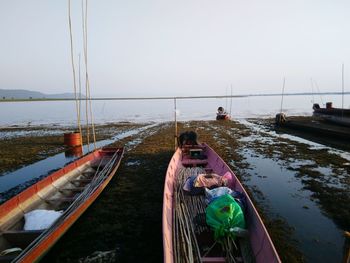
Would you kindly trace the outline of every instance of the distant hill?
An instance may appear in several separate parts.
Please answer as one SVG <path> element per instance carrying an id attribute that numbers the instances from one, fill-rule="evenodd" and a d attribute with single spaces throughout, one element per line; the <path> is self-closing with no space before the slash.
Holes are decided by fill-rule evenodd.
<path id="1" fill-rule="evenodd" d="M 0 99 L 27 99 L 31 98 L 35 99 L 44 98 L 75 98 L 74 93 L 51 94 L 47 94 L 39 92 L 26 90 L 19 89 L 15 90 L 4 89 L 0 89 Z M 82 94 L 81 98 L 85 98 L 85 95 Z M 78 96 L 79 98 L 79 93 Z"/>

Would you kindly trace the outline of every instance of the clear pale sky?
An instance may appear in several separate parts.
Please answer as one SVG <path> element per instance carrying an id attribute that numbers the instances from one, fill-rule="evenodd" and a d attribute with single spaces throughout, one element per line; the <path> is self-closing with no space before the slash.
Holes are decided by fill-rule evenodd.
<path id="1" fill-rule="evenodd" d="M 281 92 L 283 77 L 286 76 L 286 92 L 311 92 L 310 77 L 316 81 L 321 91 L 341 91 L 341 64 L 345 63 L 345 90 L 350 92 L 350 0 L 327 0 L 249 0 L 178 0 L 174 1 L 160 0 L 88 0 L 88 42 L 89 70 L 92 96 L 137 96 L 224 95 L 232 84 L 234 94 Z M 26 89 L 48 93 L 73 92 L 68 23 L 68 0 L 0 0 L 0 89 Z M 73 29 L 76 60 L 82 51 L 81 38 L 81 1 L 72 0 Z"/>

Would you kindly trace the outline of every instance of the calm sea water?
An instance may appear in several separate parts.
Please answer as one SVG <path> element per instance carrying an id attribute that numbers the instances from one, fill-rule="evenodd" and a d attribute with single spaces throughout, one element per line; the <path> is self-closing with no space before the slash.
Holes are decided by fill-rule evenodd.
<path id="1" fill-rule="evenodd" d="M 230 99 L 189 99 L 177 100 L 177 117 L 179 121 L 194 120 L 209 120 L 215 118 L 216 109 L 221 106 L 231 113 L 232 117 L 237 119 L 255 117 L 273 117 L 276 113 L 280 111 L 281 103 L 281 97 L 277 96 L 265 96 L 261 97 L 232 98 L 232 105 Z M 95 123 L 100 123 L 121 121 L 142 122 L 153 121 L 157 122 L 174 120 L 174 100 L 131 100 L 129 101 L 93 101 L 92 104 L 94 119 Z M 68 125 L 76 123 L 76 110 L 74 101 L 64 101 L 60 102 L 30 102 L 0 103 L 0 109 L 1 115 L 0 126 L 17 125 L 24 125 L 51 124 Z M 333 102 L 334 107 L 341 107 L 342 103 L 342 99 L 340 95 L 306 96 L 284 96 L 282 109 L 288 116 L 295 115 L 311 115 L 313 100 L 321 105 L 329 101 Z M 344 104 L 345 108 L 350 108 L 350 95 L 344 95 Z M 85 123 L 85 104 L 83 101 L 82 106 L 82 122 Z"/>

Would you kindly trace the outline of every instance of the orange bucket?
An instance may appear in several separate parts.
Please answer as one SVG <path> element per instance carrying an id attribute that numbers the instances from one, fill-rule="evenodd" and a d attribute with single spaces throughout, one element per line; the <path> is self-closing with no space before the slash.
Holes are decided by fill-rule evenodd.
<path id="1" fill-rule="evenodd" d="M 72 147 L 81 146 L 81 136 L 79 132 L 72 132 L 70 133 L 65 133 L 64 136 L 64 144 L 67 146 Z"/>

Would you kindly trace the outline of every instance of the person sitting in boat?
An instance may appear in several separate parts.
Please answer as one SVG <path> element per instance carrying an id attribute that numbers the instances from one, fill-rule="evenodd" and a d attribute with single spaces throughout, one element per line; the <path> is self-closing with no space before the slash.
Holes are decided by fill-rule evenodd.
<path id="1" fill-rule="evenodd" d="M 181 149 L 184 145 L 198 145 L 197 140 L 197 134 L 193 131 L 187 131 L 182 133 L 181 133 L 179 137 L 178 144 Z"/>
<path id="2" fill-rule="evenodd" d="M 223 107 L 219 107 L 217 111 L 217 115 L 221 115 L 226 113 Z"/>
<path id="3" fill-rule="evenodd" d="M 217 120 L 226 119 L 228 115 L 228 114 L 223 107 L 218 107 L 217 112 L 216 120 L 217 118 Z"/>

